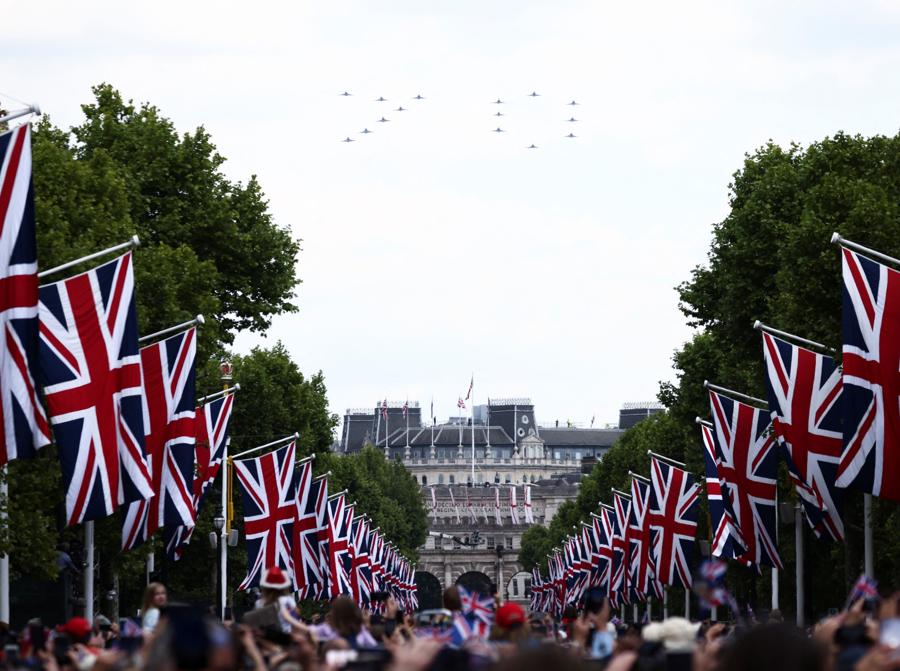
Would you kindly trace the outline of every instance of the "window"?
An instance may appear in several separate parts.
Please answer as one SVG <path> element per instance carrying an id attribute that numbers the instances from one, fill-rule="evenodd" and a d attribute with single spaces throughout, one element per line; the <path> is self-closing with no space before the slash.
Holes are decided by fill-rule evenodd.
<path id="1" fill-rule="evenodd" d="M 455 476 L 452 474 L 450 474 L 449 477 L 449 484 L 455 484 Z"/>
<path id="2" fill-rule="evenodd" d="M 488 536 L 487 539 L 487 549 L 491 550 L 495 549 L 495 538 L 492 536 Z"/>
<path id="3" fill-rule="evenodd" d="M 511 478 L 510 474 L 507 473 L 505 476 L 505 481 L 507 484 L 511 483 Z"/>
<path id="4" fill-rule="evenodd" d="M 427 475 L 422 475 L 422 485 L 427 485 Z"/>
<path id="5" fill-rule="evenodd" d="M 511 536 L 506 536 L 505 539 L 505 545 L 506 549 L 512 549 L 513 547 L 513 537 Z"/>
<path id="6" fill-rule="evenodd" d="M 439 474 L 438 477 L 438 484 L 444 484 L 444 476 L 443 474 Z"/>

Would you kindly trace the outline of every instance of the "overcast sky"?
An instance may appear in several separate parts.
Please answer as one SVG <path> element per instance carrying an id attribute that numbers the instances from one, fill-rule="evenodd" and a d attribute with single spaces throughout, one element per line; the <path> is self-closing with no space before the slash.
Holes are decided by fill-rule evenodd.
<path id="1" fill-rule="evenodd" d="M 211 132 L 233 180 L 258 174 L 277 222 L 301 237 L 299 313 L 276 319 L 266 338 L 248 334 L 237 338 L 238 350 L 282 339 L 305 373 L 323 369 L 333 411 L 374 404 L 376 399 L 434 401 L 438 417 L 450 415 L 474 372 L 476 403 L 491 397 L 530 396 L 540 421 L 615 422 L 622 402 L 654 400 L 659 380 L 673 378 L 670 355 L 688 337 L 673 288 L 704 260 L 713 224 L 728 212 L 728 183 L 746 153 L 767 141 L 807 143 L 838 131 L 895 134 L 900 118 L 900 4 L 893 2 L 772 2 L 426 1 L 399 2 L 19 3 L 7 12 L 0 56 L 0 102 L 15 107 L 7 96 L 37 101 L 59 126 L 78 124 L 92 85 L 106 80 L 137 101 L 151 101 L 184 132 L 202 124 Z"/>

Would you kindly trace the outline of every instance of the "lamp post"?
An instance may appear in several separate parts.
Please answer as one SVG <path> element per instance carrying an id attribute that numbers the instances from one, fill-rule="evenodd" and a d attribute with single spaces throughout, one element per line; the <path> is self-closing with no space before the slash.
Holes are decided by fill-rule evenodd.
<path id="1" fill-rule="evenodd" d="M 213 524 L 215 531 L 216 545 L 220 566 L 224 565 L 224 554 L 226 541 L 224 532 L 225 520 L 221 506 L 217 506 L 216 514 L 213 519 Z M 218 597 L 217 601 L 220 618 L 224 621 L 224 605 L 226 594 L 223 580 L 217 580 L 216 593 Z"/>

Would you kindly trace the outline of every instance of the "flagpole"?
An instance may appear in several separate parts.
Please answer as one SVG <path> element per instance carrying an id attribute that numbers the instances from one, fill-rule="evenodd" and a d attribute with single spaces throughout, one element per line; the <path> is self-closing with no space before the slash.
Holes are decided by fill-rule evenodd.
<path id="1" fill-rule="evenodd" d="M 835 350 L 825 345 L 767 325 L 762 323 L 760 320 L 756 320 L 753 325 L 754 329 L 776 336 L 795 341 L 798 344 L 828 352 L 834 354 Z"/>
<path id="2" fill-rule="evenodd" d="M 666 462 L 672 465 L 685 469 L 687 468 L 685 463 L 673 459 L 661 454 L 654 452 L 650 450 L 647 450 L 647 454 L 658 459 Z"/>
<path id="3" fill-rule="evenodd" d="M 196 325 L 201 326 L 205 324 L 205 319 L 202 314 L 198 314 L 195 318 L 174 326 L 143 336 L 138 339 L 138 343 L 143 343 L 164 335 L 178 331 L 185 330 Z"/>
<path id="4" fill-rule="evenodd" d="M 854 242 L 848 240 L 844 238 L 838 233 L 834 232 L 831 238 L 831 243 L 836 244 L 866 254 L 873 256 L 883 261 L 900 266 L 900 260 Z"/>
<path id="5" fill-rule="evenodd" d="M 275 446 L 299 438 L 299 433 L 295 431 L 295 433 L 259 446 L 250 449 L 234 455 L 230 458 L 232 461 L 244 456 L 261 450 L 266 448 Z"/>
<path id="6" fill-rule="evenodd" d="M 84 528 L 84 547 L 85 563 L 83 581 L 84 579 L 84 597 L 85 601 L 84 612 L 84 616 L 88 623 L 93 624 L 94 612 L 94 520 L 85 522 Z"/>
<path id="7" fill-rule="evenodd" d="M 138 236 L 134 235 L 129 241 L 108 248 L 79 258 L 65 263 L 50 269 L 39 272 L 37 276 L 39 279 L 74 266 L 97 258 L 105 255 L 139 246 L 141 241 Z"/>
<path id="8" fill-rule="evenodd" d="M 474 411 L 474 394 L 473 385 L 474 375 L 470 384 L 470 405 L 471 427 L 471 473 L 470 477 L 471 481 L 471 486 L 475 487 L 475 434 Z"/>
<path id="9" fill-rule="evenodd" d="M 201 404 L 215 400 L 219 398 L 235 392 L 240 390 L 240 384 L 236 383 L 233 387 L 226 388 L 221 391 L 202 397 L 197 400 L 197 405 Z"/>
<path id="10" fill-rule="evenodd" d="M 803 513 L 801 503 L 796 503 L 794 513 L 796 562 L 795 572 L 796 594 L 796 623 L 798 627 L 803 627 L 805 623 L 804 561 L 804 553 Z"/>
<path id="11" fill-rule="evenodd" d="M 0 621 L 10 623 L 10 598 L 9 589 L 10 585 L 9 576 L 9 553 L 8 552 L 0 556 Z M 0 516 L 4 525 L 8 525 L 8 484 L 7 480 L 8 474 L 8 470 L 5 464 L 0 471 L 0 501 L 3 505 L 3 511 Z"/>
<path id="12" fill-rule="evenodd" d="M 219 541 L 221 549 L 219 553 L 220 561 L 219 573 L 220 575 L 220 602 L 219 606 L 220 614 L 220 620 L 224 622 L 227 599 L 227 534 L 229 533 L 228 524 L 224 524 L 221 529 Z M 228 518 L 228 490 L 226 483 L 225 470 L 220 469 L 222 473 L 221 493 L 222 505 L 222 509 L 225 513 L 226 521 Z M 227 464 L 231 438 L 227 437 L 223 452 L 223 462 Z"/>
<path id="13" fill-rule="evenodd" d="M 869 493 L 864 493 L 864 569 L 867 576 L 874 579 L 874 565 L 872 519 L 872 495 Z"/>
<path id="14" fill-rule="evenodd" d="M 774 565 L 771 570 L 771 609 L 774 610 L 779 609 L 779 571 Z M 777 536 L 779 517 L 778 495 L 776 490 L 775 503 L 775 524 L 776 534 L 775 543 L 777 548 L 778 539 Z"/>
<path id="15" fill-rule="evenodd" d="M 720 393 L 737 398 L 746 402 L 763 406 L 763 409 L 768 409 L 768 405 L 767 401 L 711 383 L 704 379 L 703 387 L 708 390 Z"/>
<path id="16" fill-rule="evenodd" d="M 41 116 L 41 111 L 39 106 L 37 103 L 33 103 L 26 108 L 12 112 L 0 117 L 0 123 L 5 123 L 30 114 L 34 114 L 37 116 Z M 8 618 L 3 621 L 8 622 Z"/>

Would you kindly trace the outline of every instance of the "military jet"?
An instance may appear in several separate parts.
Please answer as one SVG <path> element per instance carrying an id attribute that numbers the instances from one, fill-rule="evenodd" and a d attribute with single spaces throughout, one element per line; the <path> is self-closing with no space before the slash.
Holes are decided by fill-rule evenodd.
<path id="1" fill-rule="evenodd" d="M 498 98 L 493 104 L 503 104 L 503 102 L 502 100 Z"/>
<path id="2" fill-rule="evenodd" d="M 499 133 L 504 132 L 505 132 L 504 130 L 499 127 L 496 128 L 496 129 L 491 132 Z"/>
<path id="3" fill-rule="evenodd" d="M 573 117 L 569 117 L 571 118 L 566 121 L 570 122 L 577 122 L 578 120 Z"/>
<path id="4" fill-rule="evenodd" d="M 377 102 L 385 102 L 388 100 L 384 98 L 380 96 L 380 97 L 375 100 Z"/>
<path id="5" fill-rule="evenodd" d="M 356 141 L 352 139 L 349 136 L 340 142 L 348 143 Z"/>
<path id="6" fill-rule="evenodd" d="M 573 134 L 574 133 L 570 133 L 565 137 L 569 138 L 573 138 L 578 137 Z"/>
<path id="7" fill-rule="evenodd" d="M 367 134 L 372 133 L 375 131 L 371 131 L 367 128 L 363 128 L 365 129 L 362 132 L 361 130 L 361 134 Z"/>
<path id="8" fill-rule="evenodd" d="M 347 91 L 343 91 L 345 92 L 338 94 L 341 96 L 347 97 L 353 95 Z"/>
<path id="9" fill-rule="evenodd" d="M 419 94 L 412 99 L 417 100 L 421 100 L 425 99 L 424 97 Z"/>
<path id="10" fill-rule="evenodd" d="M 387 122 L 391 121 L 382 116 L 382 117 L 377 121 L 382 123 Z"/>
<path id="11" fill-rule="evenodd" d="M 501 116 L 504 116 L 503 113 L 502 113 L 498 111 L 493 115 L 499 117 Z"/>
<path id="12" fill-rule="evenodd" d="M 534 90 L 530 95 L 529 93 L 529 97 L 539 97 L 540 94 L 537 94 Z"/>
<path id="13" fill-rule="evenodd" d="M 580 104 L 573 100 L 569 103 L 567 104 L 570 106 L 574 106 Z"/>
<path id="14" fill-rule="evenodd" d="M 525 147 L 528 149 L 535 149 L 539 148 L 534 144 L 529 145 L 531 146 Z"/>
<path id="15" fill-rule="evenodd" d="M 401 106 L 394 110 L 398 112 L 406 111 L 406 108 L 404 108 Z"/>

